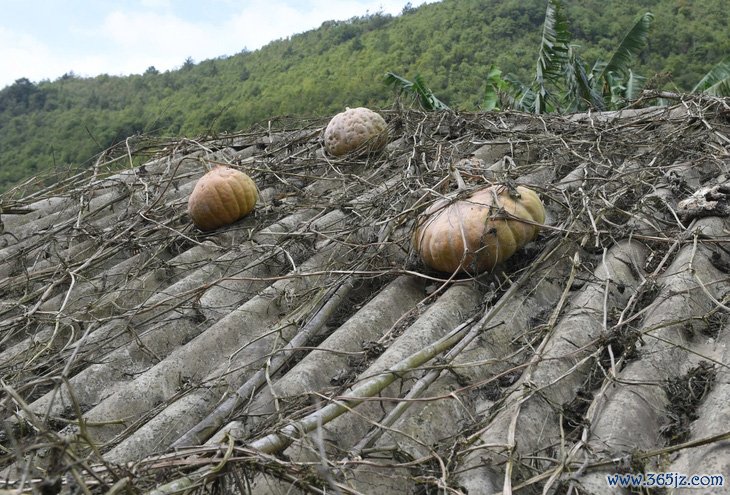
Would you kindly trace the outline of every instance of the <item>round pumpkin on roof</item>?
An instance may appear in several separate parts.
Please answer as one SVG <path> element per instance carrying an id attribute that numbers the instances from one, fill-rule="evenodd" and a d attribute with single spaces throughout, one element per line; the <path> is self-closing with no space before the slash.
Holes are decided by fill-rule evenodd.
<path id="1" fill-rule="evenodd" d="M 523 186 L 512 188 L 500 185 L 480 189 L 464 199 L 457 200 L 443 199 L 431 205 L 417 223 L 412 240 L 413 247 L 427 266 L 442 272 L 461 272 L 478 273 L 490 270 L 511 256 L 519 249 L 537 237 L 539 226 L 545 220 L 545 211 L 542 203 L 535 192 Z"/>
<path id="2" fill-rule="evenodd" d="M 387 124 L 381 115 L 365 107 L 348 108 L 343 112 L 339 113 L 332 118 L 325 130 L 324 141 L 325 147 L 329 153 L 335 156 L 341 156 L 357 150 L 372 152 L 381 150 L 388 143 L 388 135 Z"/>
<path id="3" fill-rule="evenodd" d="M 245 216 L 253 210 L 258 198 L 258 192 L 255 184 L 249 176 L 242 172 L 226 166 L 216 166 L 198 180 L 188 200 L 188 212 L 193 222 L 200 230 L 209 231 L 234 222 Z"/>

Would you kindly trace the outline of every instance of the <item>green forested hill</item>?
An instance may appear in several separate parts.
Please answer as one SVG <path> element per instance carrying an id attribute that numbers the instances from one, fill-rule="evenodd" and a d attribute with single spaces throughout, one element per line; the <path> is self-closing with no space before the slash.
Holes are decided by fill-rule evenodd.
<path id="1" fill-rule="evenodd" d="M 454 109 L 476 110 L 483 96 L 487 68 L 492 63 L 526 81 L 533 73 L 546 5 L 544 0 L 444 0 L 438 3 L 405 10 L 401 16 L 373 15 L 342 22 L 326 22 L 318 29 L 274 42 L 255 52 L 243 52 L 233 56 L 196 63 L 188 59 L 179 70 L 160 73 L 152 67 L 144 74 L 125 77 L 101 76 L 81 79 L 70 73 L 55 81 L 31 82 L 23 79 L 0 91 L 0 191 L 26 176 L 53 167 L 84 166 L 96 153 L 135 133 L 181 136 L 234 131 L 277 115 L 329 115 L 347 106 L 388 106 L 393 100 L 393 92 L 383 84 L 383 74 L 389 70 L 409 78 L 420 73 L 437 95 Z M 657 79 L 663 87 L 688 91 L 704 73 L 730 53 L 730 38 L 725 0 L 565 0 L 564 5 L 571 31 L 584 59 L 590 63 L 609 54 L 639 14 L 650 11 L 656 15 L 648 47 L 636 69 L 645 76 L 663 75 Z"/>

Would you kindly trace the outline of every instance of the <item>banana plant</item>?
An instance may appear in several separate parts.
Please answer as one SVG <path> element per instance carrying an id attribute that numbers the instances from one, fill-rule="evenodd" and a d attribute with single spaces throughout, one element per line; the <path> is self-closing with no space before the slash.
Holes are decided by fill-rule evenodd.
<path id="1" fill-rule="evenodd" d="M 401 91 L 404 91 L 412 93 L 423 109 L 428 111 L 441 110 L 450 110 L 448 106 L 436 97 L 434 93 L 428 88 L 420 75 L 416 75 L 413 82 L 392 72 L 386 72 L 385 79 L 386 84 L 397 88 Z"/>
<path id="2" fill-rule="evenodd" d="M 627 32 L 619 46 L 615 49 L 608 62 L 604 64 L 596 64 L 595 78 L 599 81 L 603 81 L 607 74 L 614 73 L 623 79 L 627 79 L 630 67 L 634 60 L 647 45 L 650 30 L 654 17 L 652 13 L 648 12 L 638 18 L 633 27 Z"/>
<path id="3" fill-rule="evenodd" d="M 638 18 L 633 27 L 627 32 L 622 41 L 612 54 L 608 62 L 599 61 L 594 65 L 591 76 L 591 82 L 594 89 L 600 87 L 605 106 L 612 109 L 624 107 L 627 102 L 637 98 L 644 86 L 645 78 L 634 73 L 630 67 L 634 61 L 647 44 L 651 26 L 654 18 L 653 13 L 647 12 Z"/>
<path id="4" fill-rule="evenodd" d="M 571 35 L 568 28 L 568 22 L 562 11 L 560 0 L 548 0 L 536 68 L 535 77 L 532 89 L 534 93 L 534 113 L 543 113 L 557 109 L 558 105 L 548 87 L 548 82 L 558 87 L 561 85 L 563 68 L 568 58 Z"/>
<path id="5" fill-rule="evenodd" d="M 564 76 L 566 84 L 565 103 L 565 110 L 569 112 L 575 112 L 589 107 L 601 110 L 605 110 L 605 103 L 601 91 L 592 84 L 592 74 L 588 71 L 585 63 L 578 54 L 574 45 L 570 45 L 568 55 L 568 62 L 564 67 Z"/>
<path id="6" fill-rule="evenodd" d="M 593 108 L 599 110 L 622 108 L 629 101 L 638 97 L 646 79 L 631 71 L 631 64 L 646 46 L 653 17 L 650 12 L 641 15 L 611 55 L 608 62 L 598 60 L 590 70 L 578 53 L 575 45 L 571 44 L 571 36 L 560 0 L 548 0 L 534 79 L 531 85 L 526 86 L 508 75 L 504 77 L 510 91 L 513 108 L 535 113 L 568 111 L 572 112 Z"/>
<path id="7" fill-rule="evenodd" d="M 647 44 L 650 30 L 654 17 L 652 13 L 647 12 L 640 16 L 610 56 L 607 62 L 599 60 L 590 69 L 577 52 L 577 47 L 571 44 L 572 37 L 560 0 L 547 0 L 545 15 L 534 77 L 530 84 L 524 84 L 509 74 L 503 76 L 501 71 L 493 65 L 488 68 L 482 109 L 487 110 L 498 110 L 504 107 L 532 113 L 565 112 L 581 111 L 591 108 L 598 110 L 619 109 L 639 96 L 645 83 L 645 78 L 635 73 L 630 67 Z M 411 81 L 389 71 L 385 79 L 387 84 L 414 94 L 423 109 L 428 110 L 449 110 L 448 106 L 437 98 L 418 75 Z M 697 85 L 703 91 L 721 91 L 730 92 L 730 63 L 720 64 Z"/>
<path id="8" fill-rule="evenodd" d="M 529 85 L 525 85 L 513 76 L 508 74 L 501 78 L 501 72 L 497 75 L 499 83 L 495 83 L 495 74 L 490 68 L 491 82 L 488 74 L 485 106 L 488 106 L 495 87 L 501 87 L 507 90 L 507 99 L 510 107 L 517 110 L 533 113 L 543 113 L 560 111 L 560 99 L 556 97 L 556 92 L 551 87 L 560 90 L 563 85 L 563 72 L 570 50 L 570 34 L 567 21 L 562 11 L 560 0 L 548 0 L 534 79 Z"/>
<path id="9" fill-rule="evenodd" d="M 507 87 L 506 81 L 502 77 L 502 71 L 493 64 L 489 66 L 486 81 L 486 86 L 482 109 L 486 111 L 499 110 L 501 109 L 500 100 Z"/>
<path id="10" fill-rule="evenodd" d="M 730 57 L 714 66 L 697 84 L 691 91 L 693 93 L 700 93 L 714 96 L 725 97 L 730 96 Z"/>

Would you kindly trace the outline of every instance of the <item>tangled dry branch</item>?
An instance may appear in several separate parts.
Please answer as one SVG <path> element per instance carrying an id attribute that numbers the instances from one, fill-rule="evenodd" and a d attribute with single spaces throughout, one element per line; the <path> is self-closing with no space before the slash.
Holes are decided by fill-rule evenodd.
<path id="1" fill-rule="evenodd" d="M 590 441 L 611 427 L 600 418 L 634 404 L 613 389 L 676 382 L 697 356 L 721 371 L 729 361 L 707 349 L 680 344 L 672 332 L 716 329 L 712 339 L 724 339 L 730 263 L 725 232 L 727 178 L 730 171 L 730 108 L 726 99 L 689 97 L 673 107 L 565 116 L 537 116 L 515 113 L 385 111 L 393 140 L 383 153 L 333 159 L 322 152 L 321 134 L 326 121 L 278 119 L 244 133 L 195 140 L 137 137 L 103 153 L 93 168 L 59 176 L 33 178 L 0 197 L 0 216 L 9 228 L 0 239 L 0 366 L 3 420 L 1 465 L 8 487 L 18 493 L 34 490 L 143 491 L 162 493 L 214 483 L 248 493 L 260 478 L 314 493 L 357 493 L 375 486 L 374 477 L 385 477 L 392 486 L 457 493 L 472 486 L 493 486 L 495 491 L 575 489 L 596 482 L 589 476 L 614 462 L 655 462 L 661 453 L 703 444 L 697 440 L 659 446 L 646 455 L 613 446 L 601 454 Z M 539 239 L 492 273 L 478 276 L 439 274 L 425 269 L 409 247 L 414 220 L 428 205 L 456 190 L 472 191 L 486 183 L 525 184 L 537 190 L 549 214 Z M 256 180 L 262 200 L 254 214 L 226 229 L 203 235 L 191 227 L 183 208 L 194 181 L 206 168 L 221 163 L 244 170 Z M 297 367 L 320 367 L 325 360 L 342 363 L 343 375 L 326 379 L 327 385 L 286 395 L 286 374 Z M 380 333 L 348 343 L 334 332 L 374 307 L 383 319 L 397 297 L 405 298 Z M 325 430 L 346 431 L 334 419 L 344 415 L 364 433 L 339 445 L 324 440 Z M 678 295 L 690 309 L 658 320 L 657 308 Z M 433 438 L 421 435 L 412 418 L 435 414 Z M 450 328 L 427 341 L 407 340 L 417 332 L 434 332 L 428 317 Z M 703 205 L 682 202 L 706 185 Z M 169 427 L 186 410 L 192 423 Z M 537 417 L 548 417 L 543 438 L 537 432 Z M 199 364 L 201 349 L 219 353 Z M 246 330 L 252 337 L 242 342 L 232 336 Z M 194 340 L 199 347 L 187 354 L 181 349 Z M 130 416 L 107 419 L 119 408 Z M 213 405 L 203 412 L 195 408 L 206 400 Z M 193 367 L 181 377 L 180 362 Z"/>

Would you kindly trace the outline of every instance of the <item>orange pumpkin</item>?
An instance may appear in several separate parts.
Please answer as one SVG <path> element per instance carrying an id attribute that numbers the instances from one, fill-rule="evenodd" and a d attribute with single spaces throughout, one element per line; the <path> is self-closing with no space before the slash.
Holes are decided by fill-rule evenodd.
<path id="1" fill-rule="evenodd" d="M 458 200 L 443 199 L 430 206 L 418 221 L 412 240 L 414 248 L 427 266 L 439 271 L 452 273 L 458 271 L 476 273 L 492 270 L 495 265 L 505 260 L 538 235 L 539 226 L 519 220 L 521 219 L 538 224 L 544 223 L 545 213 L 543 205 L 536 193 L 526 187 L 518 186 L 514 189 L 504 186 L 491 186 L 477 191 L 467 198 Z"/>
<path id="2" fill-rule="evenodd" d="M 188 205 L 188 212 L 194 224 L 203 231 L 209 231 L 234 222 L 243 217 L 253 210 L 258 198 L 258 192 L 255 184 L 251 178 L 243 172 L 224 166 L 217 166 L 202 177 L 196 184 L 189 198 Z"/>

